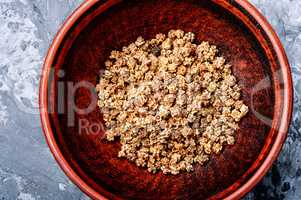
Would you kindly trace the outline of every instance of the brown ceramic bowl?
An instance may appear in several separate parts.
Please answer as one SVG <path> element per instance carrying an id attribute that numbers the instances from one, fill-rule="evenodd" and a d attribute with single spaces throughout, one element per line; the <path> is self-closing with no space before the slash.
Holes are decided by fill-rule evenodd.
<path id="1" fill-rule="evenodd" d="M 47 142 L 54 156 L 61 167 L 73 182 L 93 199 L 226 199 L 236 199 L 241 197 L 253 188 L 268 170 L 279 153 L 286 137 L 292 110 L 292 87 L 289 65 L 281 43 L 272 28 L 257 10 L 245 0 L 191 0 L 183 1 L 173 0 L 117 1 L 87 0 L 70 16 L 58 33 L 50 48 L 44 65 L 40 91 L 41 119 Z M 117 153 L 120 147 L 119 142 L 112 143 L 102 140 L 103 132 L 96 126 L 103 123 L 101 113 L 97 107 L 93 105 L 90 113 L 74 112 L 74 106 L 83 109 L 91 104 L 91 99 L 95 101 L 95 94 L 84 87 L 75 88 L 74 84 L 85 81 L 94 87 L 99 80 L 99 71 L 110 52 L 130 43 L 140 35 L 148 39 L 160 32 L 166 32 L 171 29 L 181 29 L 196 33 L 197 41 L 206 40 L 218 46 L 223 56 L 230 62 L 242 88 L 242 98 L 251 109 L 249 113 L 240 123 L 236 144 L 225 148 L 221 155 L 213 155 L 208 163 L 203 166 L 195 165 L 195 172 L 176 175 L 151 174 L 124 159 L 117 159 Z"/>

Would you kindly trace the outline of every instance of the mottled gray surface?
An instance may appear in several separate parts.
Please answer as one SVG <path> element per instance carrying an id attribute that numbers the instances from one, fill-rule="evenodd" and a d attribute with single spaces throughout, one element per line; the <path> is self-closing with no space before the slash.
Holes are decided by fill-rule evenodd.
<path id="1" fill-rule="evenodd" d="M 0 200 L 20 199 L 22 200 L 43 199 L 88 199 L 68 179 L 59 168 L 49 151 L 44 139 L 42 132 L 37 108 L 38 84 L 41 65 L 46 51 L 59 26 L 75 7 L 79 5 L 82 0 L 0 0 Z M 247 195 L 246 199 L 301 199 L 301 168 L 300 164 L 301 152 L 301 70 L 301 0 L 251 0 L 257 6 L 269 20 L 276 30 L 285 46 L 292 68 L 295 92 L 293 119 L 288 138 L 279 159 L 265 178 L 251 193 Z"/>

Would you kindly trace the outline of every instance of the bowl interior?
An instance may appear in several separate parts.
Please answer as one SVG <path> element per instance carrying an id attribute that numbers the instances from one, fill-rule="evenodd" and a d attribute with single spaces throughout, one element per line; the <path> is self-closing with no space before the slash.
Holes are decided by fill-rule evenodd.
<path id="1" fill-rule="evenodd" d="M 117 158 L 117 154 L 120 148 L 119 142 L 108 142 L 102 139 L 104 132 L 97 126 L 103 123 L 102 116 L 97 106 L 93 106 L 90 99 L 95 100 L 95 93 L 89 91 L 87 85 L 76 88 L 75 84 L 84 82 L 93 86 L 99 82 L 100 71 L 104 66 L 104 62 L 112 50 L 119 49 L 135 40 L 140 35 L 147 39 L 153 38 L 157 33 L 165 33 L 172 29 L 180 29 L 196 33 L 197 42 L 205 40 L 217 46 L 227 61 L 233 65 L 233 71 L 237 78 L 242 89 L 242 99 L 250 108 L 273 120 L 274 106 L 274 96 L 273 83 L 257 92 L 252 89 L 263 79 L 268 77 L 268 81 L 272 80 L 271 62 L 262 46 L 244 23 L 239 19 L 213 1 L 180 1 L 172 0 L 160 1 L 152 0 L 150 1 L 125 1 L 112 6 L 106 9 L 99 9 L 104 3 L 97 3 L 70 29 L 59 50 L 55 59 L 54 76 L 50 83 L 49 103 L 55 112 L 49 114 L 55 139 L 64 157 L 79 176 L 95 190 L 110 198 L 147 199 L 178 199 L 183 198 L 200 199 L 209 198 L 218 194 L 223 197 L 242 184 L 252 175 L 256 167 L 249 169 L 256 162 L 260 162 L 259 156 L 264 146 L 274 137 L 270 132 L 270 128 L 257 118 L 252 110 L 240 123 L 240 128 L 237 132 L 237 141 L 235 145 L 226 147 L 220 155 L 213 155 L 208 163 L 203 166 L 195 165 L 195 170 L 191 173 L 182 173 L 176 176 L 165 175 L 160 172 L 156 174 L 149 174 L 145 168 L 140 168 L 124 159 Z M 86 114 L 76 112 L 72 106 L 73 102 L 78 109 L 87 108 L 90 104 L 93 110 Z M 75 95 L 74 98 L 69 98 L 73 91 Z M 65 92 L 59 90 L 63 84 Z M 225 190 L 232 185 L 232 189 Z"/>

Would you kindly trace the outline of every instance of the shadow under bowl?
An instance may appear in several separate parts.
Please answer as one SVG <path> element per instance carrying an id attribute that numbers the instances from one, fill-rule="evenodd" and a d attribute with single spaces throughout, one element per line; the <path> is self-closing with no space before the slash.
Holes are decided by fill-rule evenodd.
<path id="1" fill-rule="evenodd" d="M 46 58 L 41 79 L 40 96 L 41 118 L 45 136 L 51 150 L 59 164 L 72 181 L 91 197 L 95 199 L 109 198 L 115 199 L 237 199 L 246 194 L 262 178 L 278 155 L 285 140 L 292 110 L 292 86 L 289 65 L 280 41 L 270 26 L 254 7 L 244 0 L 222 1 L 193 0 L 181 1 L 174 0 L 124 1 L 103 1 L 91 0 L 83 3 L 67 20 L 56 36 Z M 125 159 L 116 158 L 120 147 L 119 142 L 108 142 L 102 139 L 104 133 L 98 126 L 104 123 L 99 108 L 95 105 L 97 97 L 93 89 L 99 80 L 100 72 L 104 62 L 112 50 L 119 49 L 135 40 L 140 35 L 147 39 L 153 38 L 157 33 L 165 33 L 171 29 L 180 29 L 195 32 L 197 41 L 205 40 L 217 46 L 221 53 L 233 67 L 233 71 L 242 89 L 242 99 L 250 107 L 250 112 L 239 124 L 240 128 L 237 132 L 237 141 L 235 145 L 226 147 L 220 155 L 212 155 L 210 161 L 204 165 L 195 165 L 195 170 L 190 173 L 182 173 L 176 176 L 159 173 L 152 174 Z"/>

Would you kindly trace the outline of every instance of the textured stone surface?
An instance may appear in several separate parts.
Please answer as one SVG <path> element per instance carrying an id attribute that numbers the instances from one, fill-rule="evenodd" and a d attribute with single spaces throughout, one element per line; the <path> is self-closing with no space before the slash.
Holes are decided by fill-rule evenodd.
<path id="1" fill-rule="evenodd" d="M 6 200 L 15 199 L 27 200 L 38 199 L 88 199 L 77 187 L 72 184 L 59 168 L 49 151 L 44 139 L 41 128 L 37 106 L 38 88 L 38 81 L 44 56 L 48 47 L 58 28 L 63 21 L 82 0 L 0 0 L 0 199 Z M 300 163 L 301 155 L 301 61 L 301 18 L 300 14 L 301 6 L 301 0 L 280 0 L 276 1 L 266 0 L 251 0 L 252 3 L 258 7 L 274 27 L 279 35 L 286 49 L 292 68 L 295 92 L 294 97 L 294 112 L 288 138 L 278 160 L 264 179 L 245 199 L 301 199 L 301 167 Z M 20 111 L 26 108 L 25 112 Z"/>

